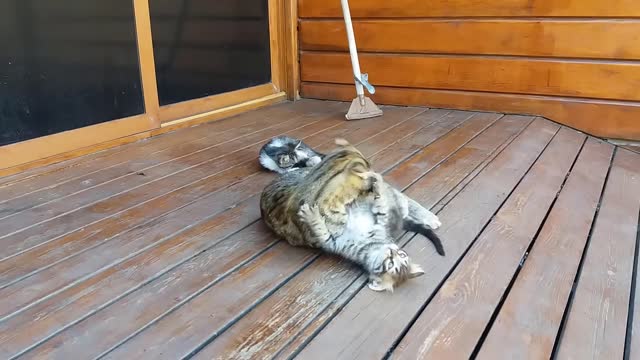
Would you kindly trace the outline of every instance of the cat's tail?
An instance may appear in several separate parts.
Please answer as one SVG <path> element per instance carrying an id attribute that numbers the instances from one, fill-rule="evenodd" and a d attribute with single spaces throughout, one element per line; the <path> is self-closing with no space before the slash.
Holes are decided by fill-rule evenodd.
<path id="1" fill-rule="evenodd" d="M 445 257 L 445 251 L 441 240 L 433 230 L 423 225 L 418 224 L 410 222 L 404 224 L 405 230 L 420 234 L 428 238 L 433 244 L 438 254 Z"/>

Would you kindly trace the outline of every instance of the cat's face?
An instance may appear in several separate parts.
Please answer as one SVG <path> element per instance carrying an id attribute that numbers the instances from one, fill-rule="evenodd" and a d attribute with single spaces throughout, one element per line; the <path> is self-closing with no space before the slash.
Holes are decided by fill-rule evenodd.
<path id="1" fill-rule="evenodd" d="M 278 165 L 282 168 L 287 168 L 292 166 L 296 164 L 298 160 L 296 155 L 295 152 L 293 153 L 283 153 L 278 155 Z"/>
<path id="2" fill-rule="evenodd" d="M 287 151 L 277 155 L 278 165 L 282 168 L 288 168 L 293 166 L 298 163 L 300 159 L 304 158 L 305 154 L 301 149 L 302 142 L 300 141 L 294 145 L 289 145 Z"/>
<path id="3" fill-rule="evenodd" d="M 394 246 L 386 251 L 386 255 L 383 261 L 383 266 L 384 272 L 377 276 L 372 277 L 368 287 L 375 291 L 393 291 L 394 287 L 409 279 L 423 275 L 424 273 L 423 269 L 418 265 L 413 263 L 405 251 Z"/>

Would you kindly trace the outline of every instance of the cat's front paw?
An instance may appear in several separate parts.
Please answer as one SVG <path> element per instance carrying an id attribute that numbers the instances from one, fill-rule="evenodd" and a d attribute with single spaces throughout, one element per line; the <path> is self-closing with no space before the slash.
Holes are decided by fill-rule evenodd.
<path id="1" fill-rule="evenodd" d="M 374 291 L 379 292 L 393 292 L 394 290 L 393 281 L 390 280 L 388 276 L 381 276 L 383 277 L 375 276 L 371 276 L 368 283 L 368 288 Z"/>
<path id="2" fill-rule="evenodd" d="M 317 206 L 311 206 L 307 203 L 303 203 L 300 207 L 298 212 L 298 216 L 299 216 L 301 220 L 307 223 L 310 223 L 321 218 L 321 215 L 319 210 Z"/>
<path id="3" fill-rule="evenodd" d="M 426 225 L 429 227 L 434 230 L 438 229 L 442 224 L 438 217 L 434 214 L 430 214 L 426 220 Z"/>

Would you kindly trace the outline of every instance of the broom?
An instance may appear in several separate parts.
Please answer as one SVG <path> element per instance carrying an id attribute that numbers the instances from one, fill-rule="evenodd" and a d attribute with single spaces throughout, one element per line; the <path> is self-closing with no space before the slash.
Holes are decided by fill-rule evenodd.
<path id="1" fill-rule="evenodd" d="M 357 97 L 353 101 L 345 117 L 348 120 L 352 120 L 370 118 L 382 115 L 383 112 L 378 107 L 371 99 L 365 96 L 364 91 L 365 86 L 370 94 L 375 94 L 375 89 L 368 81 L 368 74 L 362 74 L 359 65 L 357 50 L 348 1 L 349 0 L 341 0 L 341 2 L 348 40 L 350 54 L 355 83 Z"/>

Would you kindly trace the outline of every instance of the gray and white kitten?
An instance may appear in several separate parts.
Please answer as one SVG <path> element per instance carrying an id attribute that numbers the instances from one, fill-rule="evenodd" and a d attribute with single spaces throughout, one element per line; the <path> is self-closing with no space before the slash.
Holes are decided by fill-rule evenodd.
<path id="1" fill-rule="evenodd" d="M 316 166 L 326 155 L 317 152 L 312 149 L 301 140 L 286 136 L 279 136 L 273 138 L 261 148 L 259 155 L 259 161 L 262 166 L 268 170 L 276 172 L 281 174 L 302 168 Z"/>

